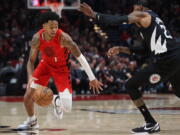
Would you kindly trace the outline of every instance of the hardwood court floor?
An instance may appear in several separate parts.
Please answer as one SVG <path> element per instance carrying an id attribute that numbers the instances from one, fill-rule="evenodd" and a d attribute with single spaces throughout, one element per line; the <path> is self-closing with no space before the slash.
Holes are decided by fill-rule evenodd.
<path id="1" fill-rule="evenodd" d="M 108 96 L 88 96 L 75 97 L 74 99 L 72 112 L 64 114 L 64 118 L 62 120 L 58 120 L 54 117 L 53 112 L 52 106 L 44 108 L 36 106 L 36 114 L 38 118 L 40 126 L 40 131 L 30 131 L 18 132 L 13 130 L 19 124 L 26 119 L 26 114 L 22 102 L 20 102 L 23 98 L 16 98 L 12 97 L 10 98 L 0 97 L 0 135 L 132 135 L 129 131 L 130 129 L 140 125 L 144 124 L 143 118 L 141 116 L 129 99 L 128 96 L 124 95 L 112 96 L 108 95 Z M 146 103 L 150 107 L 153 114 L 160 124 L 162 129 L 160 133 L 154 135 L 180 135 L 180 100 L 172 95 L 144 95 Z M 140 135 L 145 135 L 144 133 Z"/>

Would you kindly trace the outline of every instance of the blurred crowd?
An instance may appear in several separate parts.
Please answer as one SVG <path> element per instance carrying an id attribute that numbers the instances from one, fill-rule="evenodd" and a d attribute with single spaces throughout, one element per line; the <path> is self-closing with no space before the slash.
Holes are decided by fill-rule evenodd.
<path id="1" fill-rule="evenodd" d="M 134 55 L 130 56 L 123 54 L 118 55 L 112 58 L 108 58 L 106 54 L 107 50 L 113 46 L 117 45 L 130 46 L 135 46 L 142 45 L 140 37 L 133 31 L 129 29 L 131 26 L 127 24 L 121 24 L 118 26 L 106 26 L 99 24 L 85 16 L 81 13 L 77 11 L 63 11 L 61 23 L 61 28 L 66 32 L 70 34 L 73 39 L 78 45 L 83 53 L 86 57 L 91 67 L 97 78 L 103 82 L 104 86 L 104 94 L 123 93 L 127 93 L 124 84 L 127 80 L 132 77 L 135 72 L 148 64 L 148 60 L 146 56 L 142 55 Z M 27 10 L 26 5 L 27 0 L 1 0 L 0 9 L 0 85 L 0 90 L 3 84 L 5 84 L 7 90 L 12 88 L 17 88 L 14 93 L 19 94 L 23 94 L 26 86 L 26 65 L 28 56 L 29 48 L 28 42 L 32 36 L 40 28 L 36 24 L 37 15 L 42 11 L 38 10 Z M 153 4 L 152 5 L 153 10 L 158 13 L 168 28 L 172 33 L 176 41 L 180 44 L 180 5 L 178 0 L 171 1 L 167 0 L 160 0 L 156 1 L 151 0 Z M 92 6 L 95 11 L 113 14 L 126 14 L 132 11 L 132 0 L 83 0 Z M 90 94 L 88 86 L 88 79 L 85 73 L 75 58 L 71 57 L 69 61 L 71 65 L 72 82 L 75 95 L 76 94 Z M 143 91 L 152 93 L 163 92 L 167 92 L 172 91 L 169 82 L 162 82 L 155 86 L 147 86 L 139 89 Z"/>

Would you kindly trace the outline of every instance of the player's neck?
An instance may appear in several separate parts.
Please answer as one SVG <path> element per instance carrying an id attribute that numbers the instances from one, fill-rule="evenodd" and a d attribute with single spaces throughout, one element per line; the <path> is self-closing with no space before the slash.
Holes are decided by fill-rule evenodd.
<path id="1" fill-rule="evenodd" d="M 49 41 L 52 40 L 53 37 L 49 36 L 49 35 L 46 31 L 44 32 L 43 33 L 43 37 L 45 41 Z"/>

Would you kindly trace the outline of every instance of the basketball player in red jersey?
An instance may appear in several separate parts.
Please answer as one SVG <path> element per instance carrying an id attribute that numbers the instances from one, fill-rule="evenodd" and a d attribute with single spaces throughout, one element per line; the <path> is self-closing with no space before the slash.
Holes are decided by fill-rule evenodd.
<path id="1" fill-rule="evenodd" d="M 39 127 L 34 111 L 34 104 L 32 98 L 34 91 L 37 90 L 46 88 L 49 78 L 53 77 L 56 86 L 59 93 L 58 95 L 54 96 L 53 102 L 55 115 L 61 119 L 64 111 L 66 112 L 70 112 L 72 107 L 72 91 L 70 77 L 70 72 L 67 65 L 69 52 L 77 59 L 85 71 L 90 81 L 89 85 L 92 90 L 99 93 L 102 88 L 102 83 L 97 80 L 94 75 L 87 61 L 79 49 L 77 45 L 71 38 L 71 37 L 60 29 L 58 27 L 59 16 L 53 12 L 47 12 L 42 14 L 41 19 L 41 24 L 43 25 L 43 29 L 42 29 L 34 35 L 32 41 L 30 42 L 31 48 L 28 62 L 27 66 L 28 76 L 28 86 L 24 98 L 24 103 L 28 116 L 27 120 L 23 124 L 19 125 L 17 129 L 21 130 L 34 129 L 38 129 Z M 38 65 L 34 71 L 34 64 L 39 51 L 41 55 L 41 59 Z"/>

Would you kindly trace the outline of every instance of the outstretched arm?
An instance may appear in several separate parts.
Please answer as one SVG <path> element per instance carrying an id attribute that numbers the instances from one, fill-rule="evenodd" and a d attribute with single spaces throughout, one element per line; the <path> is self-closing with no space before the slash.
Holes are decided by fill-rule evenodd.
<path id="1" fill-rule="evenodd" d="M 123 22 L 127 22 L 128 21 L 128 17 L 126 16 L 118 16 L 110 15 L 99 13 L 98 13 L 94 11 L 93 10 L 88 4 L 84 3 L 80 5 L 80 9 L 79 10 L 84 13 L 84 14 L 97 20 L 99 23 L 111 25 L 118 25 Z"/>
<path id="2" fill-rule="evenodd" d="M 94 94 L 96 90 L 99 94 L 100 90 L 102 90 L 102 83 L 97 80 L 92 71 L 85 57 L 84 57 L 76 43 L 73 41 L 69 35 L 63 32 L 62 33 L 60 40 L 60 44 L 64 47 L 68 48 L 71 52 L 73 56 L 74 55 L 81 65 L 85 71 L 90 81 L 89 86 L 90 84 L 90 90 L 91 88 L 94 92 Z"/>
<path id="3" fill-rule="evenodd" d="M 147 25 L 150 25 L 151 20 L 151 16 L 148 13 L 140 11 L 135 11 L 128 15 L 121 16 L 119 15 L 111 15 L 98 13 L 92 10 L 92 9 L 88 4 L 84 3 L 80 5 L 80 11 L 84 13 L 86 15 L 95 19 L 99 22 L 103 24 L 116 25 L 118 25 L 124 22 L 133 23 L 138 23 L 142 25 L 142 26 L 147 27 L 148 27 Z M 144 25 L 144 23 L 147 23 L 149 24 L 145 24 L 145 26 Z"/>
<path id="4" fill-rule="evenodd" d="M 116 46 L 111 48 L 110 48 L 107 53 L 108 57 L 111 57 L 116 55 L 120 53 L 129 54 L 131 53 L 129 48 L 122 46 Z"/>
<path id="5" fill-rule="evenodd" d="M 122 53 L 130 55 L 133 53 L 141 55 L 148 55 L 148 53 L 145 47 L 143 46 L 132 46 L 128 47 L 122 46 L 115 46 L 111 48 L 110 48 L 107 53 L 107 56 L 110 57 L 114 56 L 120 53 Z"/>

